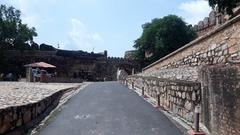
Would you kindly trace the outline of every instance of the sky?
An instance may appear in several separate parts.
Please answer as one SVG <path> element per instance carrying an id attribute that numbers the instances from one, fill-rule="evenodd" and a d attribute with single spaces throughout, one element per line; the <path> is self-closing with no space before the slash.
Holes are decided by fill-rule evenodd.
<path id="1" fill-rule="evenodd" d="M 108 55 L 112 57 L 123 57 L 125 51 L 134 49 L 133 47 L 134 41 L 141 36 L 142 30 L 141 25 L 155 18 L 160 18 L 167 15 L 172 14 L 180 16 L 189 24 L 196 24 L 205 17 L 207 17 L 211 9 L 208 5 L 208 2 L 204 0 L 0 0 L 0 4 L 4 4 L 13 6 L 18 9 L 21 10 L 23 23 L 29 24 L 28 26 L 37 28 L 38 36 L 33 40 L 39 44 L 43 43 L 51 45 L 57 48 L 59 43 L 60 49 L 75 50 L 80 50 L 97 53 L 106 50 L 108 51 Z"/>

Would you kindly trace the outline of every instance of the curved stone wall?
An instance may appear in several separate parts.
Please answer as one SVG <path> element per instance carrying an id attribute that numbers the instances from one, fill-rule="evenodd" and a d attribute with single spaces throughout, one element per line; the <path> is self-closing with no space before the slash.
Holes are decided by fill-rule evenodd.
<path id="1" fill-rule="evenodd" d="M 40 100 L 32 102 L 29 97 L 25 99 L 30 99 L 25 101 L 26 102 L 21 104 L 16 101 L 16 106 L 14 106 L 10 105 L 15 103 L 10 103 L 9 102 L 9 107 L 3 107 L 3 105 L 0 109 L 0 134 L 9 135 L 22 135 L 26 133 L 29 129 L 37 124 L 47 116 L 58 104 L 63 94 L 69 90 L 73 89 L 78 87 L 69 87 L 64 89 L 58 90 L 56 90 L 49 95 L 47 96 L 41 95 L 44 97 Z M 12 102 L 14 97 L 9 97 L 11 101 Z M 39 94 L 41 93 L 37 93 L 35 94 Z M 32 96 L 36 96 L 38 95 L 34 95 Z"/>

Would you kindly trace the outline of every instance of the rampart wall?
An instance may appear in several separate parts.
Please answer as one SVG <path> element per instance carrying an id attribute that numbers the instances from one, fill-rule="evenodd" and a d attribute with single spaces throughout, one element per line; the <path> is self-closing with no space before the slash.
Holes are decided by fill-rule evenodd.
<path id="1" fill-rule="evenodd" d="M 102 54 L 97 54 L 84 52 L 72 51 L 65 51 L 61 50 L 60 52 L 56 51 L 17 51 L 11 50 L 13 51 L 6 51 L 2 52 L 1 58 L 0 63 L 0 72 L 9 73 L 9 72 L 18 71 L 18 75 L 20 73 L 23 78 L 25 75 L 24 73 L 26 69 L 25 69 L 24 65 L 31 63 L 38 62 L 44 62 L 49 63 L 56 66 L 57 77 L 64 78 L 70 78 L 86 80 L 91 81 L 116 80 L 117 69 L 120 68 L 126 70 L 130 74 L 133 68 L 136 71 L 140 71 L 141 67 L 139 65 L 140 61 L 114 57 L 107 57 Z M 1 63 L 3 61 L 5 61 L 5 65 Z M 1 69 L 6 69 L 2 72 Z"/>
<path id="2" fill-rule="evenodd" d="M 195 40 L 186 45 L 143 69 L 143 73 L 133 76 L 129 76 L 124 79 L 132 83 L 138 87 L 144 87 L 148 95 L 156 99 L 156 93 L 160 93 L 162 105 L 168 110 L 175 113 L 180 117 L 188 121 L 191 121 L 190 117 L 196 104 L 201 105 L 201 122 L 203 126 L 207 128 L 212 135 L 236 135 L 240 134 L 239 108 L 240 104 L 239 100 L 240 86 L 239 82 L 240 68 L 239 69 L 240 59 L 240 14 L 230 20 L 214 28 L 208 30 L 202 35 Z M 168 99 L 160 92 L 164 92 L 168 95 Z M 159 83 L 163 78 L 166 79 L 165 83 Z M 199 102 L 193 102 L 197 95 Z M 195 86 L 202 88 L 193 90 Z M 191 98 L 186 98 L 186 94 L 191 96 Z M 180 83 L 176 83 L 177 80 L 181 80 Z M 185 105 L 191 103 L 191 107 Z M 192 93 L 192 92 L 196 90 L 195 95 Z"/>
<path id="3" fill-rule="evenodd" d="M 179 49 L 148 66 L 144 68 L 144 72 L 148 72 L 155 71 L 161 69 L 172 68 L 176 68 L 188 66 L 192 67 L 204 65 L 225 64 L 230 62 L 234 59 L 239 56 L 240 48 L 240 16 L 238 16 L 227 22 L 210 32 L 205 35 L 200 37 Z"/>

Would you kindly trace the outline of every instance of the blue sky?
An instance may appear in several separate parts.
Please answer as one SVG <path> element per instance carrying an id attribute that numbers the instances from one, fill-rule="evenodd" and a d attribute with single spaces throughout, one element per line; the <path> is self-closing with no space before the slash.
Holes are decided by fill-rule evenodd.
<path id="1" fill-rule="evenodd" d="M 109 56 L 122 57 L 125 51 L 135 49 L 132 47 L 134 41 L 141 35 L 142 31 L 141 25 L 152 20 L 154 18 L 159 18 L 171 14 L 175 14 L 181 16 L 188 24 L 195 24 L 207 16 L 211 10 L 206 1 L 202 0 L 1 0 L 0 3 L 3 4 L 12 5 L 22 11 L 22 21 L 32 27 L 36 27 L 38 36 L 35 40 L 39 44 L 43 43 L 50 44 L 56 47 L 58 43 L 61 49 L 90 51 L 99 52 L 108 51 Z"/>

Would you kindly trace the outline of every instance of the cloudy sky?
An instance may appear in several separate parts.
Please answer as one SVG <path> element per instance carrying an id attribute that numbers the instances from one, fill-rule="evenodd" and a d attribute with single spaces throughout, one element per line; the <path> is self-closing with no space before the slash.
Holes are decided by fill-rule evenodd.
<path id="1" fill-rule="evenodd" d="M 188 24 L 195 24 L 200 20 L 207 16 L 211 10 L 206 1 L 202 0 L 0 0 L 0 4 L 12 5 L 22 11 L 22 18 L 23 22 L 28 24 L 28 25 L 37 29 L 38 37 L 34 39 L 39 44 L 43 43 L 50 44 L 56 47 L 58 43 L 61 49 L 78 50 L 82 50 L 90 52 L 102 52 L 107 49 L 110 56 L 119 57 L 123 56 L 126 50 L 132 50 L 133 43 L 142 33 L 141 25 L 152 20 L 154 18 L 159 18 L 171 14 L 175 14 L 181 16 Z"/>

